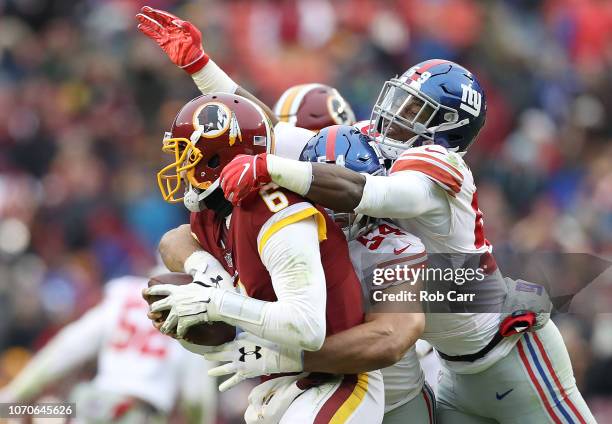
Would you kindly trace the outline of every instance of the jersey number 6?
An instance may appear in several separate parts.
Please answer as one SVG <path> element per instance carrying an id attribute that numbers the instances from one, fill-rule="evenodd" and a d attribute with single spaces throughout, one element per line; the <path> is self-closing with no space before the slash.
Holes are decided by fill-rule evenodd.
<path id="1" fill-rule="evenodd" d="M 265 203 L 268 208 L 271 212 L 275 213 L 285 208 L 290 204 L 285 194 L 280 191 L 276 190 L 279 186 L 275 184 L 271 183 L 264 186 L 259 192 L 259 194 Z"/>

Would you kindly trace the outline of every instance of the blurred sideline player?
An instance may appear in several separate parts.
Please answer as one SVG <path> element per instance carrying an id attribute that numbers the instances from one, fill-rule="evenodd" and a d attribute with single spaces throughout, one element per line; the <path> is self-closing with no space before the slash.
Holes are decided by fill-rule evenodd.
<path id="1" fill-rule="evenodd" d="M 492 247 L 484 236 L 483 213 L 479 210 L 475 183 L 471 171 L 462 157 L 473 142 L 484 124 L 486 113 L 486 101 L 483 91 L 474 75 L 457 63 L 435 59 L 416 64 L 401 76 L 386 82 L 373 109 L 368 132 L 376 137 L 377 144 L 387 159 L 394 162 L 388 176 L 363 175 L 332 164 L 299 162 L 272 155 L 236 158 L 222 173 L 222 187 L 226 196 L 234 202 L 238 202 L 261 184 L 272 182 L 303 195 L 330 209 L 393 219 L 398 226 L 418 236 L 425 244 L 428 254 L 440 259 L 451 254 L 480 262 L 478 266 L 486 276 L 477 287 L 479 295 L 486 299 L 486 309 L 467 313 L 453 313 L 453 305 L 449 305 L 448 313 L 428 313 L 423 338 L 435 347 L 444 364 L 438 391 L 438 416 L 442 422 L 462 423 L 475 422 L 595 422 L 576 385 L 568 354 L 557 328 L 544 314 L 521 307 L 522 299 L 531 283 L 506 281 L 498 270 L 492 255 Z M 256 170 L 240 179 L 235 178 L 235 172 L 247 162 Z M 490 394 L 484 402 L 479 394 L 483 390 Z"/>
<path id="2" fill-rule="evenodd" d="M 350 214 L 336 214 L 332 212 L 334 219 L 342 224 L 349 241 L 349 249 L 352 262 L 360 278 L 366 306 L 370 304 L 373 268 L 393 268 L 397 266 L 418 267 L 423 266 L 427 259 L 424 247 L 419 239 L 388 222 Z M 380 334 L 395 328 L 389 338 L 362 337 L 365 332 L 359 326 L 347 331 L 327 337 L 322 349 L 315 352 L 303 352 L 303 366 L 305 370 L 312 371 L 340 373 L 350 367 L 363 367 L 362 370 L 382 365 L 383 361 L 380 357 L 382 350 L 395 351 L 397 344 L 403 345 L 409 332 L 399 333 L 410 325 L 409 317 L 405 314 L 411 309 L 386 308 L 382 306 L 368 311 L 366 322 L 377 327 Z M 385 392 L 385 424 L 418 423 L 433 423 L 435 414 L 435 399 L 432 391 L 425 382 L 414 345 L 399 358 L 402 352 L 398 351 L 392 365 L 382 369 Z M 370 143 L 371 138 L 360 133 L 358 129 L 348 126 L 332 126 L 323 130 L 307 143 L 300 159 L 316 162 L 340 163 L 352 170 L 373 175 L 383 175 L 385 170 L 377 153 Z M 210 371 L 211 376 L 237 373 L 221 387 L 226 389 L 248 377 L 250 368 L 258 368 L 263 361 L 275 362 L 279 355 L 278 348 L 255 337 L 248 336 L 215 349 L 215 353 L 204 353 L 207 359 L 231 362 Z M 260 358 L 249 358 L 248 364 L 240 360 L 240 350 L 252 350 L 258 348 L 261 354 Z M 406 323 L 406 327 L 394 326 L 389 328 L 387 319 L 391 316 Z M 284 355 L 294 354 L 293 362 L 301 362 L 302 352 L 285 349 Z M 393 283 L 396 289 L 412 289 L 401 282 Z M 266 415 L 266 405 L 261 404 L 259 409 L 262 416 Z M 393 292 L 393 287 L 381 286 L 376 289 Z M 261 397 L 265 400 L 270 393 L 263 393 Z"/>
<path id="3" fill-rule="evenodd" d="M 248 99 L 235 95 L 213 93 L 192 99 L 179 111 L 163 144 L 163 150 L 172 155 L 174 161 L 158 172 L 158 180 L 164 199 L 171 202 L 181 201 L 191 212 L 191 228 L 198 243 L 204 250 L 189 258 L 208 267 L 211 255 L 227 272 L 183 286 L 159 285 L 145 290 L 145 294 L 167 296 L 151 305 L 151 313 L 170 311 L 160 328 L 161 332 L 182 337 L 191 326 L 207 322 L 222 321 L 270 341 L 294 349 L 313 351 L 320 350 L 326 334 L 335 334 L 362 323 L 364 317 L 359 280 L 352 267 L 344 234 L 331 219 L 303 197 L 268 186 L 234 208 L 224 197 L 218 179 L 223 167 L 238 154 L 265 152 L 275 144 L 273 129 L 264 111 Z M 276 375 L 253 389 L 251 396 L 264 387 L 275 386 L 273 402 L 283 401 L 276 417 L 283 423 L 333 422 L 341 417 L 344 423 L 381 422 L 384 409 L 383 378 L 378 370 L 360 373 Z M 248 409 L 245 415 L 247 422 L 260 422 L 259 414 Z M 255 350 L 240 352 L 244 359 L 260 354 Z M 239 293 L 233 289 L 234 277 Z M 294 387 L 302 389 L 297 394 Z"/>
<path id="4" fill-rule="evenodd" d="M 34 400 L 44 390 L 68 374 L 76 371 L 88 361 L 97 359 L 97 374 L 91 382 L 78 384 L 72 391 L 69 401 L 76 402 L 77 422 L 108 423 L 165 422 L 179 401 L 183 412 L 190 423 L 214 424 L 216 417 L 216 392 L 213 379 L 207 377 L 208 363 L 199 356 L 186 351 L 178 342 L 159 333 L 146 317 L 148 306 L 141 296 L 141 290 L 147 286 L 147 278 L 125 276 L 106 283 L 104 299 L 79 319 L 63 328 L 48 344 L 41 349 L 11 383 L 0 391 L 0 402 L 20 402 Z"/>

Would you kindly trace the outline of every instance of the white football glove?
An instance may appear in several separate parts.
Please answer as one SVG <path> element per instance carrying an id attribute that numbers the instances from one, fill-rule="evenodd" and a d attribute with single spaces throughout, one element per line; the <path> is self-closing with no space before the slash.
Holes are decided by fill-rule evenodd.
<path id="1" fill-rule="evenodd" d="M 151 304 L 150 309 L 151 312 L 160 312 L 169 310 L 169 313 L 160 329 L 161 333 L 168 334 L 174 333 L 180 338 L 184 337 L 190 327 L 203 323 L 219 320 L 218 312 L 218 303 L 224 290 L 212 287 L 207 287 L 199 283 L 196 282 L 180 286 L 165 284 L 158 285 L 145 289 L 144 294 L 154 296 L 167 296 Z"/>
<path id="2" fill-rule="evenodd" d="M 209 376 L 234 375 L 219 386 L 219 390 L 223 392 L 249 378 L 279 373 L 298 372 L 303 371 L 303 354 L 302 350 L 279 345 L 243 331 L 234 341 L 216 347 L 213 351 L 203 354 L 208 361 L 231 361 L 208 371 Z"/>
<path id="3" fill-rule="evenodd" d="M 279 377 L 272 379 L 260 384 L 251 390 L 248 399 L 249 406 L 245 412 L 244 417 L 246 424 L 266 424 L 279 423 L 283 416 L 291 405 L 291 403 L 307 389 L 306 387 L 300 387 L 296 382 L 302 378 L 306 377 L 309 373 L 303 373 L 296 375 Z"/>

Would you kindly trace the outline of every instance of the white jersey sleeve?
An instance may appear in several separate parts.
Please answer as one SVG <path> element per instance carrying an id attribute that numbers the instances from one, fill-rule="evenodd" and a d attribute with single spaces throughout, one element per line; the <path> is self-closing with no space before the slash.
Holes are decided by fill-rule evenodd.
<path id="1" fill-rule="evenodd" d="M 297 346 L 306 350 L 318 350 L 324 342 L 326 330 L 325 308 L 319 306 L 325 305 L 327 296 L 325 278 L 319 250 L 319 227 L 314 218 L 306 218 L 283 227 L 274 233 L 262 247 L 261 258 L 270 275 L 273 287 L 278 300 L 274 302 L 267 302 L 264 321 L 262 330 L 254 334 L 264 338 L 284 344 Z M 261 229 L 258 241 L 272 222 L 278 222 L 293 213 L 295 207 L 299 207 L 303 204 L 295 204 L 273 215 Z M 300 329 L 287 333 L 286 328 Z M 250 328 L 242 327 L 252 332 Z"/>
<path id="2" fill-rule="evenodd" d="M 274 128 L 275 139 L 274 146 L 271 153 L 281 157 L 295 160 L 299 160 L 300 155 L 306 144 L 316 133 L 306 129 L 294 126 L 286 122 L 278 122 Z"/>
<path id="3" fill-rule="evenodd" d="M 41 349 L 9 385 L 0 392 L 3 402 L 27 400 L 35 397 L 50 384 L 60 379 L 80 367 L 86 362 L 95 358 L 103 341 L 104 329 L 103 324 L 107 309 L 107 304 L 103 303 L 91 309 L 78 320 L 66 326 L 45 346 Z"/>
<path id="4" fill-rule="evenodd" d="M 372 278 L 374 269 L 392 268 L 398 266 L 418 267 L 424 265 L 428 259 L 423 243 L 416 237 L 388 221 L 382 220 L 367 233 L 360 236 L 350 242 L 349 249 L 351 258 L 366 294 L 372 289 Z"/>
<path id="5" fill-rule="evenodd" d="M 380 221 L 371 231 L 349 242 L 349 250 L 352 262 L 360 279 L 366 297 L 372 288 L 372 271 L 376 268 L 386 268 L 398 266 L 418 267 L 426 264 L 427 256 L 424 246 L 418 238 L 387 221 Z M 385 388 L 385 411 L 387 412 L 402 405 L 416 397 L 421 391 L 424 381 L 424 375 L 413 346 L 406 353 L 402 359 L 395 364 L 382 370 Z"/>
<path id="6" fill-rule="evenodd" d="M 148 306 L 141 295 L 141 291 L 147 284 L 147 279 L 138 277 L 124 277 L 108 282 L 105 302 L 108 306 L 103 319 L 104 337 L 98 356 L 98 372 L 93 382 L 94 386 L 100 390 L 127 396 L 134 396 L 147 402 L 159 410 L 168 413 L 174 406 L 180 389 L 181 368 L 184 357 L 191 354 L 182 348 L 176 340 L 162 334 L 153 327 L 147 316 Z"/>

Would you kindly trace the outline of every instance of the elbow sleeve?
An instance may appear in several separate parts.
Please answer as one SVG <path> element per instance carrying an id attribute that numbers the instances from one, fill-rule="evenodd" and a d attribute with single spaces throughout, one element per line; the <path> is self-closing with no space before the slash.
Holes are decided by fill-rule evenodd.
<path id="1" fill-rule="evenodd" d="M 308 218 L 287 226 L 271 237 L 262 252 L 262 258 L 269 271 L 278 301 L 266 306 L 264 338 L 272 339 L 276 335 L 284 339 L 280 343 L 294 345 L 306 350 L 319 350 L 324 341 L 326 332 L 326 285 L 325 276 L 320 256 L 317 226 L 315 218 Z"/>

